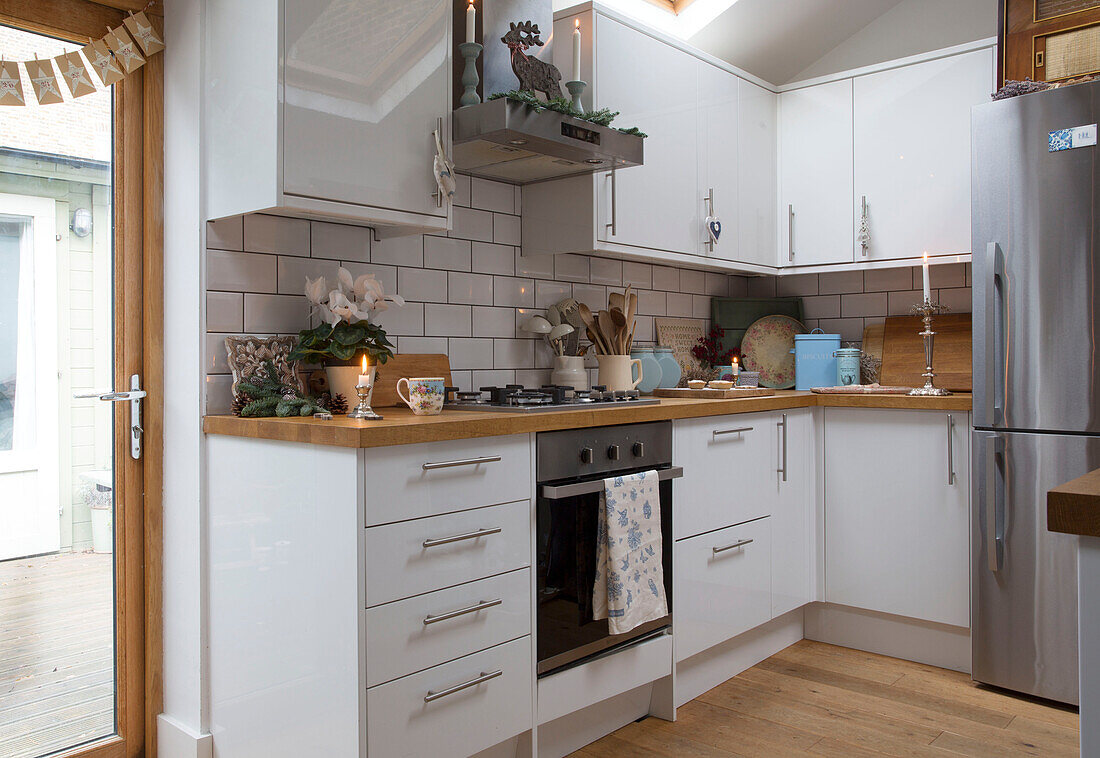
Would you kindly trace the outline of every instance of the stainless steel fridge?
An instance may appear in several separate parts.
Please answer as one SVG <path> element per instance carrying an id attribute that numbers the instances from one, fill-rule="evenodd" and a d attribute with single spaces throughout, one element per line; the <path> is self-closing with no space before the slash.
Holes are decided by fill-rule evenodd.
<path id="1" fill-rule="evenodd" d="M 1100 123 L 1100 82 L 1067 87 L 977 106 L 972 113 L 972 167 L 974 426 L 972 445 L 972 609 L 973 679 L 984 683 L 1068 703 L 1078 704 L 1077 537 L 1047 532 L 1046 491 L 1100 466 L 1100 273 L 1098 195 L 1100 191 L 1100 156 L 1086 127 Z"/>

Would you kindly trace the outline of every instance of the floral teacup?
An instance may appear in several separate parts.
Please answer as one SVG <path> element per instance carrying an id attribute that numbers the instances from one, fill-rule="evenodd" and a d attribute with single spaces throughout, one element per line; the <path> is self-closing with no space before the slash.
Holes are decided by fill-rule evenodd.
<path id="1" fill-rule="evenodd" d="M 431 377 L 429 378 L 400 378 L 397 383 L 397 394 L 409 407 L 415 415 L 436 415 L 442 411 L 445 397 L 445 379 L 440 377 Z M 402 393 L 402 382 L 405 386 L 409 395 Z"/>

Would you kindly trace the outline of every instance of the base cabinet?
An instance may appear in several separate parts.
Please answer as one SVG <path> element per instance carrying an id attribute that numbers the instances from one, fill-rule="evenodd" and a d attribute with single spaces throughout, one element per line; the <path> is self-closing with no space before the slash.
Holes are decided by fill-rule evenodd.
<path id="1" fill-rule="evenodd" d="M 969 626 L 969 416 L 964 412 L 825 408 L 825 514 L 826 598 L 828 602 L 962 627 Z"/>
<path id="2" fill-rule="evenodd" d="M 814 412 L 810 409 L 797 409 L 774 415 L 777 432 L 777 463 L 775 475 L 775 495 L 771 518 L 773 538 L 771 575 L 772 619 L 802 606 L 814 599 L 812 591 L 812 567 L 815 561 L 815 532 L 816 478 Z"/>

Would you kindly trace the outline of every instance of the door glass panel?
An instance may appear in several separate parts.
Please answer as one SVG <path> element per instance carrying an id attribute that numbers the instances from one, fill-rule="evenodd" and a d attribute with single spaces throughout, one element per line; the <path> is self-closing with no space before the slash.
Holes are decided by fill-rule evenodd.
<path id="1" fill-rule="evenodd" d="M 113 414 L 112 403 L 72 397 L 113 385 L 113 279 L 112 92 L 105 88 L 74 100 L 62 80 L 57 85 L 66 102 L 37 106 L 25 67 L 19 66 L 27 106 L 0 107 L 0 757 L 36 758 L 82 745 L 116 733 Z M 8 61 L 52 58 L 82 46 L 0 25 L 0 49 Z"/>

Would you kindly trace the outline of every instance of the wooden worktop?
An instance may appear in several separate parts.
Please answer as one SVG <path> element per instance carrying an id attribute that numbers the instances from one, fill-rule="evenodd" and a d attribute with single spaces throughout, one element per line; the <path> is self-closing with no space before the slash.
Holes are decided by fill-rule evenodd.
<path id="1" fill-rule="evenodd" d="M 1047 501 L 1048 530 L 1084 536 L 1100 537 L 1100 469 L 1098 469 L 1049 491 Z"/>
<path id="2" fill-rule="evenodd" d="M 887 395 L 843 396 L 794 391 L 780 391 L 774 396 L 726 400 L 702 399 L 662 399 L 660 404 L 603 406 L 594 409 L 525 413 L 447 410 L 436 416 L 415 416 L 407 407 L 378 409 L 385 419 L 378 421 L 353 420 L 341 415 L 328 422 L 309 418 L 241 418 L 229 415 L 206 416 L 203 427 L 206 433 L 305 443 L 364 448 L 631 423 L 810 407 L 848 407 L 969 411 L 971 407 L 971 395 L 963 394 L 934 398 Z"/>

